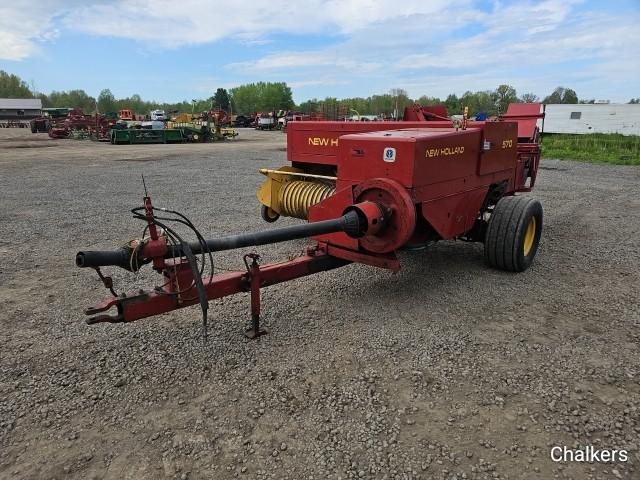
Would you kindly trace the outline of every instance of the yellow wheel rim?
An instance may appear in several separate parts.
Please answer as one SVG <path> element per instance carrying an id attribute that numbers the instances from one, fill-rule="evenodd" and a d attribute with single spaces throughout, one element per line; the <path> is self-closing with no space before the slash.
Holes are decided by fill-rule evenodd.
<path id="1" fill-rule="evenodd" d="M 529 223 L 525 234 L 523 248 L 525 256 L 528 256 L 533 246 L 535 238 L 536 232 L 536 220 L 535 216 L 532 216 Z"/>

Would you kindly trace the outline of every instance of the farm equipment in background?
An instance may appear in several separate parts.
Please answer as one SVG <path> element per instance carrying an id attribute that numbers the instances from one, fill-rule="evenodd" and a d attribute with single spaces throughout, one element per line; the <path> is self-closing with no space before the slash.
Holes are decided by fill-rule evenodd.
<path id="1" fill-rule="evenodd" d="M 60 139 L 66 138 L 83 139 L 89 138 L 95 141 L 109 141 L 111 138 L 110 129 L 121 129 L 133 126 L 140 126 L 140 122 L 136 122 L 134 113 L 128 109 L 123 109 L 118 112 L 110 112 L 103 114 L 86 115 L 80 108 L 49 108 L 43 110 L 43 116 L 31 120 L 30 125 L 32 133 L 47 132 L 51 138 Z"/>
<path id="2" fill-rule="evenodd" d="M 164 110 L 154 110 L 150 112 L 150 120 L 155 121 L 159 121 L 163 122 L 168 120 L 167 116 L 165 114 Z"/>
<path id="3" fill-rule="evenodd" d="M 447 110 L 445 106 L 422 106 L 417 104 L 405 108 L 404 110 L 403 121 L 419 121 L 442 120 L 449 120 L 447 114 Z"/>
<path id="4" fill-rule="evenodd" d="M 260 113 L 256 115 L 255 126 L 256 130 L 273 130 L 277 125 L 277 117 L 273 114 L 276 112 L 272 112 L 268 113 Z"/>
<path id="5" fill-rule="evenodd" d="M 74 108 L 69 111 L 66 117 L 58 119 L 54 121 L 50 121 L 48 133 L 50 138 L 59 139 L 74 137 L 75 132 L 88 132 L 91 127 L 95 125 L 98 120 L 97 116 L 87 115 L 79 108 Z M 76 134 L 79 139 L 80 135 Z"/>
<path id="6" fill-rule="evenodd" d="M 246 128 L 250 127 L 255 120 L 256 119 L 250 116 L 240 115 L 230 115 L 230 126 L 240 128 Z"/>
<path id="7" fill-rule="evenodd" d="M 94 116 L 94 124 L 89 127 L 89 138 L 94 141 L 99 141 L 106 142 L 110 141 L 110 130 L 117 127 L 119 120 L 119 114 L 115 112 L 109 112 L 104 114 Z"/>
<path id="8" fill-rule="evenodd" d="M 128 109 L 122 109 L 118 111 L 118 116 L 121 121 L 135 121 L 136 119 L 135 115 L 132 110 Z"/>
<path id="9" fill-rule="evenodd" d="M 177 114 L 166 122 L 158 120 L 151 120 L 134 124 L 127 122 L 128 128 L 111 128 L 110 133 L 110 142 L 115 145 L 128 144 L 175 143 L 191 142 L 196 143 L 232 139 L 238 134 L 233 128 L 220 126 L 224 123 L 229 121 L 226 112 L 218 109 L 198 114 L 185 113 Z M 154 115 L 158 118 L 159 110 Z"/>
<path id="10" fill-rule="evenodd" d="M 161 129 L 141 128 L 111 128 L 109 142 L 114 145 L 131 144 L 184 143 L 185 137 L 182 129 L 169 129 L 165 128 Z"/>
<path id="11" fill-rule="evenodd" d="M 33 133 L 37 133 L 33 129 L 33 119 L 28 122 L 25 120 L 19 120 L 10 119 L 6 120 L 0 120 L 0 128 L 26 128 L 31 127 Z"/>
<path id="12" fill-rule="evenodd" d="M 70 130 L 87 130 L 91 126 L 95 124 L 95 117 L 92 115 L 87 115 L 79 108 L 75 108 L 71 110 L 63 122 L 64 127 L 68 128 Z"/>
<path id="13" fill-rule="evenodd" d="M 222 126 L 230 124 L 230 118 L 224 110 L 220 109 L 208 111 L 196 115 L 187 113 L 179 114 L 167 123 L 168 128 L 182 129 L 184 134 L 185 140 L 191 142 L 204 142 L 224 140 L 235 138 L 238 134 L 231 126 Z"/>
<path id="14" fill-rule="evenodd" d="M 30 120 L 30 128 L 32 133 L 45 133 L 49 130 L 50 126 L 50 119 L 44 116 L 41 116 L 34 119 Z"/>
<path id="15" fill-rule="evenodd" d="M 50 127 L 48 131 L 48 134 L 50 138 L 55 139 L 65 139 L 70 137 L 72 132 L 68 129 L 64 127 Z"/>
<path id="16" fill-rule="evenodd" d="M 50 137 L 56 139 L 72 138 L 75 139 L 89 139 L 100 141 L 109 141 L 109 131 L 116 126 L 118 122 L 118 114 L 114 112 L 103 114 L 85 115 L 82 110 L 77 108 L 69 111 L 68 115 L 64 117 L 52 118 L 44 118 L 43 122 Z"/>
<path id="17" fill-rule="evenodd" d="M 131 211 L 144 225 L 143 235 L 114 251 L 78 251 L 75 265 L 94 268 L 111 295 L 101 303 L 86 310 L 88 324 L 107 322 L 129 322 L 192 305 L 200 305 L 206 336 L 208 301 L 243 292 L 250 292 L 251 324 L 246 335 L 254 339 L 265 332 L 260 326 L 260 290 L 265 287 L 357 262 L 398 272 L 401 266 L 396 251 L 440 240 L 457 239 L 484 243 L 484 256 L 490 267 L 518 273 L 528 268 L 535 256 L 542 231 L 542 208 L 539 202 L 516 193 L 528 192 L 534 187 L 540 154 L 537 120 L 542 117 L 539 104 L 511 105 L 507 114 L 492 121 L 481 122 L 465 121 L 454 127 L 451 120 L 429 119 L 419 122 L 291 122 L 288 131 L 288 166 L 276 171 L 263 170 L 269 177 L 257 195 L 273 221 L 278 214 L 307 219 L 308 223 L 206 240 L 186 216 L 178 212 L 153 206 L 145 187 L 144 205 Z M 235 272 L 215 273 L 213 261 L 214 252 L 280 242 L 309 237 L 317 241 L 303 255 L 273 264 L 259 265 L 259 255 L 252 253 L 243 256 L 245 268 Z M 161 276 L 161 285 L 150 291 L 117 295 L 111 278 L 104 276 L 99 268 L 113 265 L 134 272 L 149 263 Z M 189 228 L 198 240 L 188 243 L 174 227 L 178 223 Z M 202 277 L 207 265 L 211 275 Z"/>
<path id="18" fill-rule="evenodd" d="M 285 129 L 287 118 L 292 116 L 291 112 L 286 110 L 280 110 L 274 110 L 270 112 L 257 112 L 255 115 L 255 119 L 253 125 L 255 129 L 262 130 Z"/>
<path id="19" fill-rule="evenodd" d="M 72 109 L 68 108 L 42 108 L 42 116 L 35 118 L 30 121 L 31 133 L 47 133 L 52 126 L 56 126 L 64 120 Z"/>

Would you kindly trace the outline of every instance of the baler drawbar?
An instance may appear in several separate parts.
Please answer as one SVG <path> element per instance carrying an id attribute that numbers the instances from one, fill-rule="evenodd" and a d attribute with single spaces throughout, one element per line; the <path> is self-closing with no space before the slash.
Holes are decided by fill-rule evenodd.
<path id="1" fill-rule="evenodd" d="M 246 333 L 252 339 L 266 331 L 260 327 L 260 288 L 346 265 L 349 261 L 330 256 L 325 250 L 319 247 L 308 249 L 307 254 L 290 261 L 260 267 L 258 254 L 249 254 L 244 257 L 246 271 L 225 273 L 202 278 L 195 262 L 195 255 L 204 255 L 220 251 L 275 243 L 325 234 L 340 232 L 354 238 L 374 234 L 386 225 L 386 221 L 391 212 L 383 205 L 367 202 L 349 206 L 343 215 L 335 219 L 274 229 L 268 231 L 235 235 L 205 241 L 195 229 L 199 242 L 185 243 L 172 229 L 157 220 L 150 196 L 144 196 L 144 215 L 137 213 L 142 209 L 133 209 L 134 217 L 146 220 L 149 236 L 140 240 L 134 240 L 127 245 L 115 251 L 84 251 L 76 253 L 76 265 L 82 268 L 91 267 L 95 269 L 105 285 L 114 295 L 100 304 L 85 311 L 86 315 L 96 315 L 86 320 L 88 324 L 104 322 L 115 323 L 132 321 L 198 303 L 202 306 L 204 335 L 207 329 L 207 304 L 209 300 L 247 291 L 251 292 L 252 326 Z M 153 268 L 166 278 L 165 284 L 148 293 L 142 292 L 135 296 L 116 295 L 111 278 L 102 275 L 100 267 L 117 266 L 134 272 L 147 263 L 153 263 Z M 118 310 L 116 315 L 99 314 L 115 306 Z M 185 224 L 192 225 L 183 215 L 173 212 L 186 220 Z M 164 232 L 157 230 L 161 225 L 165 228 Z"/>

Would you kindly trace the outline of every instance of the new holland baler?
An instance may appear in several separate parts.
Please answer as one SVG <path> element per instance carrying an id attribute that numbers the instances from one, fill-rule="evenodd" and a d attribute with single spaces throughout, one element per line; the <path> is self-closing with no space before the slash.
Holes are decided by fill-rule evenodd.
<path id="1" fill-rule="evenodd" d="M 251 292 L 251 327 L 246 334 L 252 338 L 260 336 L 260 290 L 267 286 L 357 262 L 397 271 L 401 268 L 396 251 L 426 245 L 433 241 L 457 239 L 484 243 L 485 259 L 491 267 L 514 272 L 525 271 L 534 259 L 542 231 L 542 208 L 540 202 L 521 194 L 534 188 L 540 155 L 537 120 L 542 117 L 539 104 L 512 104 L 504 116 L 482 122 L 454 121 L 433 113 L 417 122 L 291 122 L 288 128 L 288 159 L 292 164 L 277 170 L 261 170 L 268 178 L 258 191 L 263 218 L 272 223 L 282 214 L 303 219 L 306 223 L 263 231 L 206 240 L 189 220 L 179 212 L 154 208 L 148 195 L 144 199 L 144 206 L 133 210 L 134 216 L 147 223 L 142 237 L 115 251 L 99 252 L 83 251 L 76 254 L 76 266 L 94 268 L 113 295 L 97 306 L 87 309 L 88 323 L 132 321 L 199 303 L 206 331 L 208 301 L 241 292 Z M 281 242 L 308 236 L 316 241 L 302 256 L 281 263 L 260 265 L 258 254 L 244 255 L 245 270 L 216 274 L 213 270 L 213 254 L 217 251 Z M 100 266 L 117 266 L 134 272 L 149 262 L 163 278 L 163 284 L 151 291 L 128 295 L 117 295 L 110 279 L 102 274 Z M 175 222 L 185 225 L 194 232 L 198 241 L 186 242 L 172 226 Z M 206 262 L 210 262 L 211 274 L 203 277 Z"/>

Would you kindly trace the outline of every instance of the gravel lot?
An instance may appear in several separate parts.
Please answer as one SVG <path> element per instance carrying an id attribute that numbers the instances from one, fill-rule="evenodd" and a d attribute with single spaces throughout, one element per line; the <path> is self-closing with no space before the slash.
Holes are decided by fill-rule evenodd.
<path id="1" fill-rule="evenodd" d="M 82 310 L 108 295 L 92 272 L 74 268 L 74 253 L 80 249 L 111 249 L 140 234 L 140 223 L 130 218 L 129 209 L 141 203 L 143 171 L 155 204 L 185 211 L 207 237 L 264 228 L 254 193 L 262 178 L 257 169 L 285 164 L 285 135 L 243 130 L 235 142 L 200 145 L 115 146 L 70 140 L 51 141 L 44 134 L 0 129 L 0 354 L 0 478 L 59 479 L 251 478 L 256 479 L 465 479 L 640 478 L 640 257 L 638 250 L 640 231 L 640 169 L 544 160 L 535 194 L 546 208 L 543 238 L 535 263 L 526 273 L 513 275 L 488 269 L 483 262 L 481 245 L 445 241 L 426 251 L 402 253 L 403 270 L 397 274 L 356 264 L 264 290 L 264 320 L 272 333 L 252 343 L 241 334 L 249 308 L 246 294 L 211 303 L 209 343 L 202 345 L 198 307 L 124 325 L 85 326 Z M 629 461 L 609 463 L 552 463 L 551 446 L 627 449 Z M 268 262 L 299 253 L 308 240 L 254 249 Z M 112 271 L 118 291 L 149 285 L 151 276 Z M 239 268 L 241 251 L 216 254 L 218 267 Z"/>

